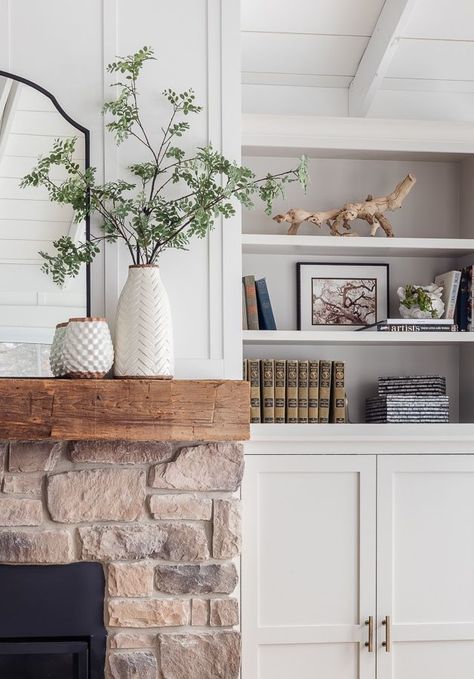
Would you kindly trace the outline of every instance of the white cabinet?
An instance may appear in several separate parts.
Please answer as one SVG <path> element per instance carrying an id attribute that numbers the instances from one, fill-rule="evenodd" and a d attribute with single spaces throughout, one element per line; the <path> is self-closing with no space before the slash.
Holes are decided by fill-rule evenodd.
<path id="1" fill-rule="evenodd" d="M 244 545 L 242 564 L 242 583 L 243 679 L 368 679 L 375 674 L 375 653 L 368 653 L 363 643 L 369 633 L 363 622 L 375 613 L 375 456 L 351 456 L 259 455 L 247 457 L 245 479 L 243 487 Z"/>
<path id="2" fill-rule="evenodd" d="M 258 454 L 247 456 L 243 489 L 244 545 L 242 564 L 242 587 L 243 679 L 400 679 L 471 679 L 474 665 L 474 455 L 342 455 Z M 374 620 L 374 652 L 365 647 L 369 630 L 365 622 L 372 615 Z M 385 646 L 387 631 L 392 640 L 389 648 Z"/>
<path id="3" fill-rule="evenodd" d="M 391 455 L 378 457 L 377 490 L 377 565 L 378 643 L 377 663 L 379 679 L 472 679 L 474 664 L 474 457 L 467 455 Z M 387 653 L 382 645 L 386 630 L 380 625 L 383 615 L 391 617 L 392 649 Z"/>

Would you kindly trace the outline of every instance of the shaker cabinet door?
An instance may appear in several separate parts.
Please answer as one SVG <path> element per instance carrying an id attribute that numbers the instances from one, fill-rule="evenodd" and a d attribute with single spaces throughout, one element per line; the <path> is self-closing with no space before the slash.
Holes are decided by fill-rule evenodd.
<path id="1" fill-rule="evenodd" d="M 377 510 L 377 603 L 378 607 L 377 646 L 378 679 L 472 679 L 474 671 L 474 457 L 466 455 L 392 455 L 378 457 Z M 389 645 L 385 645 L 388 631 Z M 388 624 L 381 624 L 387 617 Z"/>
<path id="2" fill-rule="evenodd" d="M 364 622 L 375 615 L 376 520 L 376 456 L 327 455 L 283 455 L 247 455 L 244 483 L 242 488 L 244 529 L 244 546 L 242 562 L 242 589 L 243 679 L 375 679 L 375 647 L 366 648 L 370 628 Z"/>

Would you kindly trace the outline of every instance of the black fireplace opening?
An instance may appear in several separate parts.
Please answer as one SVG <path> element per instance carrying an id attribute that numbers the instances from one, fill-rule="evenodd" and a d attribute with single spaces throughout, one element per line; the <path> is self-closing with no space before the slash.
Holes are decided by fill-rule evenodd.
<path id="1" fill-rule="evenodd" d="M 96 563 L 82 563 L 58 566 L 0 566 L 0 679 L 104 679 L 106 632 L 103 621 L 105 579 L 102 566 Z"/>
<path id="2" fill-rule="evenodd" d="M 62 677 L 76 679 L 86 679 L 90 676 L 89 669 L 89 640 L 79 641 L 67 641 L 63 640 L 53 641 L 49 640 L 12 640 L 8 642 L 0 641 L 0 677 L 7 679 L 49 679 Z"/>

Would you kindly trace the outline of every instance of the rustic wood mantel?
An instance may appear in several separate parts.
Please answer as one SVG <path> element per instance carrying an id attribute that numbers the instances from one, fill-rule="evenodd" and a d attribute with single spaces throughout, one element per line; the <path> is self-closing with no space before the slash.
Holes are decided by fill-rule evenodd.
<path id="1" fill-rule="evenodd" d="M 249 386 L 247 382 L 224 380 L 138 380 L 116 379 L 91 380 L 45 379 L 6 379 L 0 379 L 0 438 L 15 440 L 103 440 L 112 439 L 133 440 L 206 441 L 247 440 L 249 436 Z"/>

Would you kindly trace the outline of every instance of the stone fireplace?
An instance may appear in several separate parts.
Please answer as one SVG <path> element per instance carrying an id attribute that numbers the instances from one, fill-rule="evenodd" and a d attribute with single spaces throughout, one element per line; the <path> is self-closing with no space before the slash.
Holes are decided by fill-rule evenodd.
<path id="1" fill-rule="evenodd" d="M 235 495 L 243 475 L 243 453 L 241 444 L 229 442 L 187 444 L 156 441 L 93 440 L 69 441 L 34 440 L 28 441 L 10 440 L 0 443 L 0 591 L 7 586 L 13 567 L 18 568 L 16 581 L 31 567 L 28 588 L 34 580 L 35 568 L 48 571 L 66 564 L 95 564 L 103 574 L 103 620 L 107 633 L 105 676 L 111 679 L 238 679 L 240 660 L 239 607 L 235 592 L 238 582 L 237 558 L 240 550 L 240 504 Z M 17 640 L 55 644 L 63 635 L 72 643 L 88 633 L 75 634 L 64 624 L 42 629 L 25 624 L 25 635 L 17 625 L 11 635 L 0 611 L 0 669 L 2 661 L 2 645 Z M 76 606 L 88 596 L 85 589 L 76 605 L 72 596 L 69 614 L 71 621 L 77 614 Z M 51 606 L 61 598 L 54 587 L 51 591 Z M 80 653 L 80 647 L 72 646 L 70 651 Z M 26 596 L 25 619 L 29 616 Z M 60 571 L 54 571 L 59 583 Z"/>

